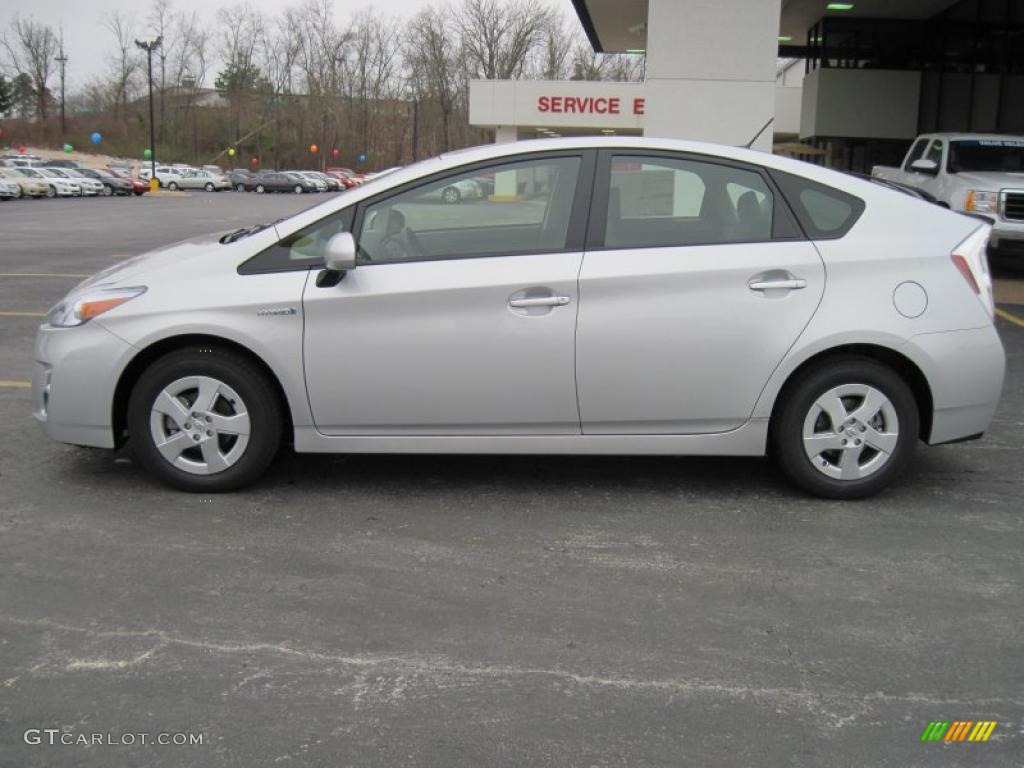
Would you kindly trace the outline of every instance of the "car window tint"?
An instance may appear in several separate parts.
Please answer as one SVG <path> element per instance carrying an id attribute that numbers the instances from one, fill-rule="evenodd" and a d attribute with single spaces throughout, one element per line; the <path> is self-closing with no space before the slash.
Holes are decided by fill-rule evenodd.
<path id="1" fill-rule="evenodd" d="M 761 176 L 752 171 L 712 163 L 670 158 L 647 158 L 623 155 L 612 157 L 608 208 L 604 245 L 610 248 L 663 247 L 772 240 L 774 195 Z"/>
<path id="2" fill-rule="evenodd" d="M 802 177 L 772 169 L 771 175 L 795 213 L 802 228 L 810 239 L 835 239 L 843 236 L 851 229 L 865 209 L 865 202 L 859 198 L 829 186 Z"/>
<path id="3" fill-rule="evenodd" d="M 559 251 L 565 248 L 580 165 L 580 157 L 563 157 L 516 162 L 469 171 L 421 185 L 368 206 L 365 211 L 359 237 L 358 252 L 360 261 L 374 263 Z"/>
<path id="4" fill-rule="evenodd" d="M 241 266 L 238 272 L 245 274 L 288 270 L 323 265 L 325 245 L 337 233 L 351 231 L 353 211 L 351 207 L 335 213 L 283 239 L 276 244 L 256 255 Z"/>

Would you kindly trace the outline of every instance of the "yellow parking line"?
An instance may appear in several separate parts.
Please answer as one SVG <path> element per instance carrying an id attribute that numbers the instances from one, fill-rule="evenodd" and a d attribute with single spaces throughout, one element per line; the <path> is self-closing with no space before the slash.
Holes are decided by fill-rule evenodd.
<path id="1" fill-rule="evenodd" d="M 0 278 L 59 278 L 82 279 L 90 276 L 86 274 L 66 273 L 0 273 Z"/>
<path id="2" fill-rule="evenodd" d="M 11 380 L 0 380 L 0 388 L 31 388 L 31 382 L 27 381 Z"/>
<path id="3" fill-rule="evenodd" d="M 1024 327 L 1024 319 L 1007 311 L 997 307 L 996 314 L 1005 320 L 1021 327 Z"/>
<path id="4" fill-rule="evenodd" d="M 45 317 L 47 313 L 35 312 L 7 311 L 0 311 L 0 317 Z"/>

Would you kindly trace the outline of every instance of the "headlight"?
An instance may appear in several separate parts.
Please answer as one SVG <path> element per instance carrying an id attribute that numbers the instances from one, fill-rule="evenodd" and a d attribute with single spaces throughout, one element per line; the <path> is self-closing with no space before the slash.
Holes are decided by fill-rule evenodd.
<path id="1" fill-rule="evenodd" d="M 990 191 L 969 190 L 966 199 L 965 210 L 969 212 L 984 213 L 993 213 L 997 212 L 998 206 L 998 193 Z"/>
<path id="2" fill-rule="evenodd" d="M 98 290 L 87 294 L 70 303 L 64 300 L 48 312 L 46 320 L 50 325 L 58 327 L 72 327 L 81 325 L 89 320 L 107 312 L 124 303 L 143 294 L 147 289 L 143 287 L 133 287 L 103 290 Z"/>

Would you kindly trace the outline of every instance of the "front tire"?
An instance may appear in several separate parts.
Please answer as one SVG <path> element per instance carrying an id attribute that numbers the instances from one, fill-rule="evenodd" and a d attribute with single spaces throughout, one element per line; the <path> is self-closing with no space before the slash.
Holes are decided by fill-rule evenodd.
<path id="1" fill-rule="evenodd" d="M 849 356 L 825 361 L 809 369 L 784 394 L 772 422 L 772 446 L 779 465 L 790 480 L 808 493 L 829 499 L 855 499 L 869 497 L 881 491 L 904 471 L 912 458 L 919 432 L 919 413 L 914 396 L 906 382 L 890 368 L 870 358 Z"/>
<path id="2" fill-rule="evenodd" d="M 103 195 L 108 197 L 113 195 L 114 191 L 112 187 L 108 185 L 103 185 Z"/>
<path id="3" fill-rule="evenodd" d="M 302 186 L 300 185 L 295 185 L 294 190 L 293 190 L 295 194 L 302 194 L 304 190 Z"/>
<path id="4" fill-rule="evenodd" d="M 214 185 L 211 183 L 207 183 L 204 188 L 206 192 L 213 192 L 214 190 Z"/>
<path id="5" fill-rule="evenodd" d="M 456 204 L 460 202 L 461 198 L 461 192 L 455 187 L 448 187 L 443 190 L 442 195 L 443 201 L 447 204 Z"/>
<path id="6" fill-rule="evenodd" d="M 255 189 L 256 193 L 260 194 L 264 194 L 265 193 L 265 189 L 264 185 L 260 184 L 255 187 Z"/>
<path id="7" fill-rule="evenodd" d="M 235 186 L 235 190 L 238 192 L 245 192 L 246 190 L 245 185 L 241 183 L 240 183 Z"/>
<path id="8" fill-rule="evenodd" d="M 170 181 L 167 186 L 169 191 L 177 191 L 178 187 L 177 183 L 173 181 Z"/>
<path id="9" fill-rule="evenodd" d="M 264 473 L 275 457 L 282 438 L 282 407 L 273 385 L 263 371 L 250 360 L 230 350 L 214 346 L 203 349 L 184 349 L 165 355 L 146 369 L 134 387 L 129 401 L 127 423 L 133 452 L 141 465 L 165 484 L 189 492 L 223 492 L 238 489 L 254 482 Z"/>
<path id="10" fill-rule="evenodd" d="M 54 198 L 58 195 L 55 187 L 50 184 L 47 189 L 46 196 L 48 198 Z"/>

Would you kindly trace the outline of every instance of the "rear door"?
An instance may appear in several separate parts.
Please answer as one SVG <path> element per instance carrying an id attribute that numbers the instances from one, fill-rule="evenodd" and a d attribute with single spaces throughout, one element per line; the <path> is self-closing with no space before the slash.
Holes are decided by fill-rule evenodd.
<path id="1" fill-rule="evenodd" d="M 810 320 L 823 293 L 825 276 L 822 260 L 813 245 L 805 239 L 769 177 L 760 169 L 701 156 L 607 150 L 600 155 L 586 251 L 580 277 L 580 305 L 577 334 L 577 382 L 583 434 L 688 434 L 730 431 L 746 422 L 765 383 Z"/>

